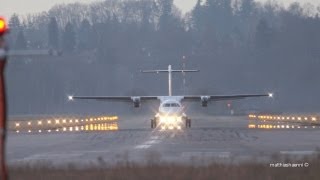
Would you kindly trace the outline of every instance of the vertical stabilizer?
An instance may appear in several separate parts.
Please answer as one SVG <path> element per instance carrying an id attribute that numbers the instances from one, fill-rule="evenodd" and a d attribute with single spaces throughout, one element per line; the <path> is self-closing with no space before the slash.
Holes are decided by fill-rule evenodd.
<path id="1" fill-rule="evenodd" d="M 168 73 L 168 90 L 169 96 L 172 96 L 172 73 L 175 73 L 179 72 L 183 73 L 190 72 L 199 72 L 199 70 L 173 70 L 171 65 L 169 65 L 167 70 L 145 70 L 140 72 L 145 73 Z"/>

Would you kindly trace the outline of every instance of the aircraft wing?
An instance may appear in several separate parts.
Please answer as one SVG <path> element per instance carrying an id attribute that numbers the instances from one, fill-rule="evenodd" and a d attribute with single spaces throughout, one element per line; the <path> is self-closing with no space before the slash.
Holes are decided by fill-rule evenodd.
<path id="1" fill-rule="evenodd" d="M 158 98 L 158 96 L 68 96 L 68 99 L 71 100 L 100 100 L 121 101 L 134 101 L 135 99 L 144 100 L 157 100 Z"/>
<path id="2" fill-rule="evenodd" d="M 229 95 L 213 95 L 195 96 L 184 96 L 183 99 L 186 100 L 198 100 L 215 101 L 232 100 L 242 99 L 246 98 L 259 97 L 273 97 L 273 94 L 271 93 L 267 93 L 269 94 L 247 94 Z"/>
<path id="3" fill-rule="evenodd" d="M 92 100 L 109 101 L 128 102 L 132 102 L 134 107 L 136 108 L 140 107 L 141 103 L 141 101 L 152 100 L 157 100 L 160 98 L 157 96 L 68 96 L 69 101 L 78 100 Z"/>

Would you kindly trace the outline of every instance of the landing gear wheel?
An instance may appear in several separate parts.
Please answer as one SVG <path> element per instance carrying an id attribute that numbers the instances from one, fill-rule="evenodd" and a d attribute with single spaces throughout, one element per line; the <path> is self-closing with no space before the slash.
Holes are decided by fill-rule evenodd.
<path id="1" fill-rule="evenodd" d="M 151 127 L 152 129 L 156 128 L 158 123 L 156 118 L 152 119 L 151 120 Z"/>
<path id="2" fill-rule="evenodd" d="M 186 117 L 185 122 L 186 128 L 191 128 L 191 119 L 187 118 Z"/>
<path id="3" fill-rule="evenodd" d="M 154 119 L 151 119 L 151 128 L 154 129 L 155 128 L 155 124 Z"/>

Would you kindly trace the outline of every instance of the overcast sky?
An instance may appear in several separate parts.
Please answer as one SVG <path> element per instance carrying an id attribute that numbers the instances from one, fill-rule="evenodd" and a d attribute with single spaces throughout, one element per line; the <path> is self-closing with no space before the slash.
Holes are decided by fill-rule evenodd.
<path id="1" fill-rule="evenodd" d="M 0 13 L 0 15 L 4 16 L 7 18 L 14 13 L 23 14 L 34 12 L 39 12 L 50 9 L 51 6 L 58 3 L 82 2 L 84 2 L 103 1 L 101 0 L 1 0 Z M 180 8 L 181 8 L 183 12 L 185 12 L 189 10 L 193 7 L 197 0 L 174 0 L 176 5 Z M 278 0 L 283 2 L 284 4 L 288 4 L 292 2 L 297 1 L 302 3 L 309 2 L 313 3 L 318 4 L 320 3 L 320 0 Z M 266 0 L 257 0 L 260 1 L 268 1 Z"/>

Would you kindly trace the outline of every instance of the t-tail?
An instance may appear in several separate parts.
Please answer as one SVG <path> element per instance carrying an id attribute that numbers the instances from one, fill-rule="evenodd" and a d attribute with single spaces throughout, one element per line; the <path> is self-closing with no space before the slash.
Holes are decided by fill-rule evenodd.
<path id="1" fill-rule="evenodd" d="M 199 72 L 199 70 L 173 70 L 171 65 L 169 65 L 167 70 L 145 70 L 140 72 L 145 73 L 168 73 L 168 82 L 169 96 L 172 96 L 172 73 L 180 73 L 195 72 Z"/>

